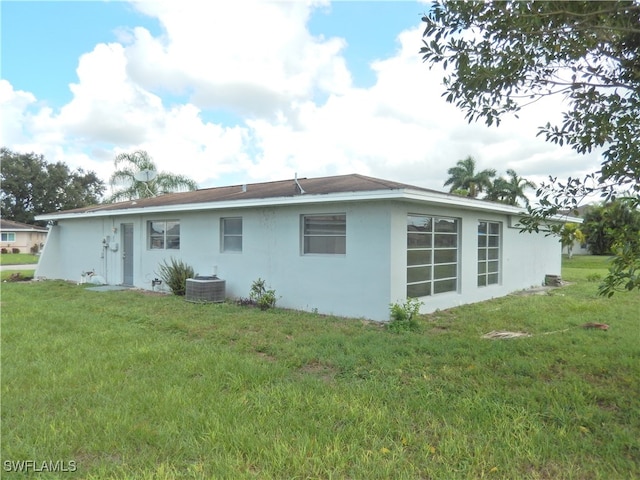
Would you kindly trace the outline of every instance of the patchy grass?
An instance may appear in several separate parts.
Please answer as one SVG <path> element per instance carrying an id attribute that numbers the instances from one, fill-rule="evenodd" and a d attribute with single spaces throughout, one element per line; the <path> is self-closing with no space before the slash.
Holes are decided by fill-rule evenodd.
<path id="1" fill-rule="evenodd" d="M 18 254 L 6 253 L 8 254 L 0 254 L 0 265 L 12 265 L 33 264 L 37 264 L 39 259 L 38 255 L 20 253 Z"/>
<path id="2" fill-rule="evenodd" d="M 78 478 L 96 479 L 109 478 L 406 478 L 603 479 L 640 477 L 640 348 L 638 344 L 639 294 L 626 292 L 607 299 L 596 296 L 597 284 L 582 279 L 582 274 L 606 273 L 601 262 L 585 267 L 576 256 L 562 273 L 572 284 L 544 295 L 512 296 L 420 317 L 418 330 L 394 334 L 377 324 L 278 309 L 263 311 L 226 304 L 194 304 L 177 297 L 130 291 L 96 293 L 68 283 L 52 281 L 2 285 L 2 462 L 22 460 L 76 462 Z M 508 340 L 484 340 L 480 335 L 493 330 L 525 331 L 533 336 Z M 609 331 L 584 330 L 581 325 L 588 321 L 610 324 Z M 2 478 L 31 478 L 34 474 L 9 472 L 5 470 Z M 70 474 L 44 473 L 42 479 Z"/>

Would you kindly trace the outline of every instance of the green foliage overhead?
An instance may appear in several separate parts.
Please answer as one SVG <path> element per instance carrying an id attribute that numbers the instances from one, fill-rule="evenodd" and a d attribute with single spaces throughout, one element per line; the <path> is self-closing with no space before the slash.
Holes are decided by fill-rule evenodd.
<path id="1" fill-rule="evenodd" d="M 569 178 L 566 182 L 553 178 L 538 189 L 539 206 L 528 208 L 529 216 L 522 222 L 526 231 L 547 231 L 558 234 L 563 225 L 548 223 L 550 218 L 564 211 L 573 210 L 589 195 L 598 194 L 608 200 L 622 196 L 633 210 L 640 205 L 640 70 L 640 2 L 559 1 L 449 2 L 435 1 L 422 19 L 426 24 L 421 52 L 424 61 L 431 65 L 440 64 L 445 68 L 445 98 L 464 111 L 469 121 L 483 120 L 487 125 L 499 124 L 503 114 L 515 114 L 527 105 L 547 96 L 561 96 L 566 107 L 560 125 L 542 124 L 538 133 L 550 142 L 567 146 L 580 153 L 602 151 L 603 162 L 600 169 L 581 178 Z M 617 270 L 612 270 L 606 282 L 614 286 L 633 274 L 638 261 L 632 253 L 616 259 Z M 620 246 L 629 237 L 624 230 L 612 232 Z M 626 280 L 627 287 L 637 284 Z M 627 245 L 631 252 L 637 249 Z"/>
<path id="2" fill-rule="evenodd" d="M 32 153 L 25 154 L 12 151 L 3 147 L 0 151 L 0 175 L 1 185 L 0 194 L 2 218 L 32 224 L 36 215 L 83 207 L 99 203 L 105 188 L 104 184 L 93 171 L 85 172 L 81 169 L 70 171 L 67 165 L 61 162 L 51 163 L 47 162 L 43 155 Z"/>
<path id="3" fill-rule="evenodd" d="M 114 191 L 107 201 L 114 202 L 153 197 L 163 194 L 176 192 L 197 190 L 197 185 L 195 181 L 183 175 L 173 174 L 165 172 L 159 172 L 155 163 L 146 151 L 140 150 L 131 153 L 124 153 L 117 156 L 114 161 L 115 171 L 111 176 L 109 182 Z M 143 171 L 152 171 L 157 174 L 147 182 L 137 180 L 135 175 Z"/>
<path id="4" fill-rule="evenodd" d="M 499 124 L 502 114 L 517 112 L 527 104 L 542 97 L 559 94 L 566 99 L 568 106 L 561 125 L 544 124 L 540 131 L 549 141 L 570 147 L 581 153 L 602 147 L 605 160 L 601 173 L 604 179 L 632 186 L 640 171 L 638 151 L 640 123 L 640 3 L 636 1 L 603 2 L 591 1 L 438 2 L 433 3 L 423 20 L 426 24 L 421 52 L 425 61 L 431 64 L 442 63 L 447 73 L 444 81 L 447 100 L 464 110 L 469 121 L 483 119 L 488 125 Z M 640 186 L 635 184 L 635 191 L 640 193 Z"/>

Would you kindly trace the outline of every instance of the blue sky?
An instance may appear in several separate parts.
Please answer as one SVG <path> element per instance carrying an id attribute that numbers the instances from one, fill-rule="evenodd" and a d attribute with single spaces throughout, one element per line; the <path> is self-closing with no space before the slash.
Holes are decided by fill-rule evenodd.
<path id="1" fill-rule="evenodd" d="M 1 1 L 0 5 L 2 25 L 2 77 L 12 82 L 14 87 L 32 92 L 39 98 L 45 99 L 51 106 L 60 107 L 73 98 L 67 84 L 78 80 L 75 71 L 80 55 L 91 51 L 97 43 L 116 41 L 115 29 L 121 26 L 142 25 L 155 33 L 160 34 L 158 22 L 138 13 L 126 2 L 50 1 Z"/>
<path id="2" fill-rule="evenodd" d="M 0 3 L 2 18 L 2 77 L 12 82 L 15 88 L 30 91 L 53 107 L 59 108 L 73 97 L 67 85 L 78 80 L 75 71 L 80 55 L 91 51 L 96 44 L 118 41 L 117 30 L 143 26 L 155 35 L 162 35 L 162 28 L 157 20 L 141 14 L 125 2 L 73 1 L 27 1 L 5 0 Z M 395 36 L 399 32 L 416 24 L 427 6 L 423 4 L 405 1 L 344 1 L 317 8 L 308 25 L 311 34 L 342 37 L 348 40 L 344 55 L 354 76 L 354 84 L 363 87 L 371 86 L 375 81 L 375 75 L 368 66 L 371 61 L 393 55 L 398 46 Z"/>
<path id="3" fill-rule="evenodd" d="M 550 121 L 548 104 L 536 107 L 516 121 L 504 120 L 499 129 L 466 123 L 464 114 L 442 100 L 442 72 L 424 66 L 419 56 L 422 27 L 420 19 L 428 4 L 411 1 L 377 2 L 267 2 L 262 1 L 216 2 L 157 0 L 148 3 L 112 2 L 0 1 L 2 27 L 0 93 L 3 122 L 0 126 L 0 144 L 14 150 L 42 153 L 47 160 L 95 171 L 106 181 L 113 169 L 113 158 L 120 152 L 147 149 L 161 169 L 191 176 L 201 187 L 303 176 L 360 173 L 443 190 L 447 169 L 469 154 L 476 158 L 480 168 L 495 168 L 502 174 L 508 167 L 536 181 L 555 175 L 576 175 L 597 165 L 597 157 L 583 158 L 536 138 L 537 126 Z"/>

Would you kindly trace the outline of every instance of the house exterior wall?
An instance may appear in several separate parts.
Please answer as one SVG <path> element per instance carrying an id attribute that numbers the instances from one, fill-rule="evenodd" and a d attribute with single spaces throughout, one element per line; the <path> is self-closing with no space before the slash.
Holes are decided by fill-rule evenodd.
<path id="1" fill-rule="evenodd" d="M 547 237 L 542 233 L 520 233 L 518 228 L 510 226 L 513 221 L 508 215 L 470 210 L 465 210 L 442 207 L 434 207 L 406 202 L 394 206 L 392 218 L 392 245 L 391 296 L 392 302 L 406 300 L 406 281 L 407 215 L 412 214 L 421 214 L 456 218 L 460 219 L 459 244 L 459 277 L 458 290 L 419 298 L 423 304 L 420 311 L 426 313 L 503 296 L 516 291 L 543 284 L 546 274 L 561 275 L 561 245 L 557 238 L 552 236 Z M 477 283 L 478 266 L 477 231 L 479 221 L 499 222 L 501 226 L 501 258 L 500 279 L 498 284 L 479 287 Z"/>
<path id="2" fill-rule="evenodd" d="M 119 284 L 122 278 L 118 276 L 121 259 L 117 252 L 112 252 L 104 248 L 103 239 L 109 239 L 113 237 L 111 219 L 101 218 L 89 218 L 85 219 L 71 219 L 59 221 L 57 225 L 51 226 L 47 239 L 35 272 L 35 277 L 81 281 L 83 272 L 93 271 L 108 283 L 113 284 Z"/>
<path id="3" fill-rule="evenodd" d="M 362 204 L 266 208 L 219 212 L 213 211 L 204 215 L 184 216 L 184 231 L 198 229 L 198 234 L 184 238 L 182 258 L 202 274 L 212 274 L 215 270 L 218 276 L 226 281 L 227 294 L 232 297 L 248 297 L 252 282 L 260 278 L 265 279 L 269 288 L 275 289 L 279 305 L 284 307 L 357 317 L 379 317 L 380 309 L 386 311 L 389 295 L 389 230 L 388 213 L 379 206 Z M 301 214 L 335 214 L 346 213 L 346 255 L 303 255 L 301 249 Z M 220 252 L 220 218 L 240 216 L 243 220 L 243 253 Z"/>
<path id="4" fill-rule="evenodd" d="M 460 218 L 459 245 L 459 282 L 457 291 L 421 297 L 423 313 L 502 296 L 514 291 L 542 284 L 545 274 L 561 274 L 561 247 L 556 238 L 537 234 L 520 234 L 518 229 L 510 227 L 510 219 L 506 214 L 448 207 L 426 205 L 422 202 L 371 200 L 367 201 L 218 209 L 190 212 L 120 215 L 60 220 L 50 233 L 35 276 L 80 281 L 83 272 L 93 270 L 100 280 L 110 284 L 120 284 L 123 280 L 122 224 L 129 223 L 133 225 L 133 258 L 133 285 L 140 288 L 152 289 L 151 281 L 159 275 L 159 264 L 173 256 L 194 267 L 195 272 L 201 275 L 216 274 L 226 282 L 227 297 L 248 297 L 252 281 L 261 278 L 276 292 L 278 306 L 330 314 L 381 320 L 389 320 L 389 303 L 405 300 L 407 277 L 407 214 L 420 214 Z M 305 214 L 346 214 L 346 255 L 303 255 L 301 245 L 301 217 Z M 477 287 L 477 226 L 479 220 L 501 222 L 501 271 L 499 284 Z M 148 249 L 147 222 L 152 220 L 180 220 L 180 250 Z M 242 253 L 221 252 L 221 218 L 241 217 L 243 221 Z"/>
<path id="5" fill-rule="evenodd" d="M 36 272 L 36 277 L 80 281 L 83 272 L 92 271 L 108 284 L 122 284 L 122 240 L 119 236 L 123 223 L 133 223 L 134 238 L 133 256 L 134 286 L 151 290 L 151 281 L 160 275 L 158 267 L 165 259 L 173 257 L 193 266 L 196 273 L 202 275 L 216 274 L 226 282 L 227 297 L 248 297 L 252 282 L 260 278 L 266 280 L 267 287 L 275 289 L 279 306 L 330 314 L 386 320 L 389 302 L 390 280 L 390 206 L 380 202 L 273 207 L 162 214 L 60 220 L 52 232 Z M 301 216 L 305 214 L 346 214 L 346 255 L 302 255 L 301 250 Z M 180 220 L 180 250 L 154 250 L 147 248 L 147 222 L 154 220 Z M 243 217 L 243 248 L 241 253 L 221 252 L 221 218 Z M 111 243 L 119 243 L 117 251 L 112 251 Z"/>

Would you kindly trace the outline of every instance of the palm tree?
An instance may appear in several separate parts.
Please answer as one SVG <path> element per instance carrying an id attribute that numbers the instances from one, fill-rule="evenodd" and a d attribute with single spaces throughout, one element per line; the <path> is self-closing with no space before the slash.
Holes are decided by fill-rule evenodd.
<path id="1" fill-rule="evenodd" d="M 153 197 L 161 194 L 184 191 L 192 191 L 197 189 L 197 183 L 186 176 L 157 171 L 157 165 L 145 150 L 139 150 L 132 153 L 122 153 L 115 157 L 114 164 L 116 170 L 109 179 L 112 189 L 119 185 L 123 187 L 119 190 L 114 190 L 111 196 L 107 199 L 107 203 L 128 200 Z M 140 178 L 138 174 L 146 171 L 151 171 L 156 174 L 147 181 L 140 181 L 136 177 Z"/>
<path id="2" fill-rule="evenodd" d="M 450 176 L 443 186 L 451 185 L 450 192 L 457 190 L 467 190 L 469 197 L 476 197 L 483 189 L 492 187 L 491 179 L 496 175 L 495 169 L 486 169 L 479 172 L 475 171 L 476 164 L 474 157 L 468 156 L 467 158 L 458 161 L 455 167 L 450 168 L 447 172 Z"/>
<path id="3" fill-rule="evenodd" d="M 512 169 L 507 169 L 507 175 L 509 176 L 508 181 L 501 177 L 494 180 L 492 185 L 487 192 L 487 199 L 501 202 L 515 206 L 519 205 L 518 200 L 523 199 L 525 206 L 529 205 L 529 201 L 524 192 L 528 188 L 536 188 L 536 184 L 522 177 L 518 176 L 516 172 Z"/>

